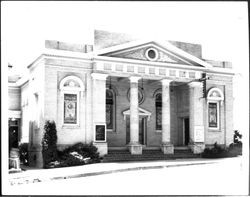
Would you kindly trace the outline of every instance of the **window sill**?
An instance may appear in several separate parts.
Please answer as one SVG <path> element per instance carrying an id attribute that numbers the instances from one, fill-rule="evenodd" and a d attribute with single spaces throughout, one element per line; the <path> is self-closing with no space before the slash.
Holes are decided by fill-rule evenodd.
<path id="1" fill-rule="evenodd" d="M 156 133 L 162 133 L 162 130 L 156 130 Z"/>
<path id="2" fill-rule="evenodd" d="M 208 132 L 223 132 L 218 128 L 208 128 Z"/>
<path id="3" fill-rule="evenodd" d="M 111 129 L 106 129 L 107 132 L 111 132 L 115 133 L 115 130 Z"/>
<path id="4" fill-rule="evenodd" d="M 66 129 L 71 128 L 69 129 L 74 128 L 80 128 L 80 125 L 68 125 L 64 124 L 62 127 L 64 129 Z"/>

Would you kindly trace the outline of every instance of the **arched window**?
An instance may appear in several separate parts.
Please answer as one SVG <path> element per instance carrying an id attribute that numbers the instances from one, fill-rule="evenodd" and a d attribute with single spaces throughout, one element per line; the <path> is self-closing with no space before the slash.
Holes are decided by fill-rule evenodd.
<path id="1" fill-rule="evenodd" d="M 223 104 L 224 98 L 223 92 L 220 89 L 216 88 L 211 88 L 208 92 L 207 96 L 208 106 L 208 125 L 209 129 L 213 129 L 217 130 L 220 129 L 220 106 L 224 105 Z"/>
<path id="2" fill-rule="evenodd" d="M 84 89 L 84 85 L 81 79 L 75 76 L 67 76 L 69 77 L 65 77 L 60 83 L 60 86 L 61 96 L 63 99 L 63 124 L 66 125 L 79 125 L 79 110 L 80 106 L 79 98 L 82 91 L 83 93 Z"/>
<path id="3" fill-rule="evenodd" d="M 116 124 L 115 119 L 115 95 L 113 90 L 111 89 L 106 89 L 106 125 L 107 131 L 115 131 L 115 122 Z"/>
<path id="4" fill-rule="evenodd" d="M 160 130 L 158 131 L 162 130 L 162 95 L 161 93 L 157 93 L 155 97 L 155 101 L 156 117 L 156 130 Z"/>

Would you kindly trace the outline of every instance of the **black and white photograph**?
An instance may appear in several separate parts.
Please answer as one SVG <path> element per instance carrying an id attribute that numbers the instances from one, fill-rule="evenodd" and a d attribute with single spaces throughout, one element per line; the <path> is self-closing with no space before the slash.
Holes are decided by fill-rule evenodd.
<path id="1" fill-rule="evenodd" d="M 170 195 L 198 195 L 249 196 L 249 42 L 248 1 L 242 1 L 91 1 L 1 1 L 1 135 L 2 175 L 1 179 L 2 195 Z"/>

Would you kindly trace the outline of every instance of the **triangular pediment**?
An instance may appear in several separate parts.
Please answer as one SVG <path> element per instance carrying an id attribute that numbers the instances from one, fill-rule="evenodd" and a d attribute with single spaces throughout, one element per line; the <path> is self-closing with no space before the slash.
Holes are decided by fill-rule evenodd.
<path id="1" fill-rule="evenodd" d="M 151 112 L 148 111 L 144 109 L 139 107 L 138 109 L 139 113 L 139 116 L 143 116 L 148 117 L 149 120 L 151 116 Z M 124 118 L 125 120 L 126 116 L 130 116 L 130 109 L 126 109 L 128 110 L 123 111 Z"/>
<path id="2" fill-rule="evenodd" d="M 110 47 L 97 51 L 96 55 L 101 56 L 112 57 L 122 59 L 128 59 L 145 61 L 156 62 L 171 63 L 176 64 L 189 65 L 201 67 L 211 67 L 211 65 L 204 61 L 178 48 L 173 45 L 167 41 L 134 41 L 129 43 L 123 44 L 116 46 Z"/>

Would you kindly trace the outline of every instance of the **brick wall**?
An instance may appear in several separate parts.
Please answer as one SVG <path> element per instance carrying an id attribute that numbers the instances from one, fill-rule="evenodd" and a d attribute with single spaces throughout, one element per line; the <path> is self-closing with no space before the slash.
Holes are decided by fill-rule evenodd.
<path id="1" fill-rule="evenodd" d="M 122 112 L 129 109 L 130 105 L 129 101 L 127 97 L 128 90 L 130 87 L 129 80 L 125 80 L 121 82 L 113 82 L 112 84 L 116 89 L 118 93 L 116 97 L 116 132 L 107 132 L 108 145 L 112 147 L 119 146 L 126 146 L 126 122 Z M 157 132 L 155 126 L 156 128 L 156 118 L 154 92 L 162 87 L 159 80 L 158 84 L 151 85 L 146 83 L 143 87 L 144 87 L 144 91 L 145 99 L 143 103 L 139 107 L 144 109 L 152 113 L 149 121 L 147 121 L 147 146 L 151 147 L 160 146 L 161 144 L 161 136 L 162 136 L 161 132 Z M 170 92 L 171 112 L 170 110 L 171 116 L 171 140 L 175 146 L 178 142 L 177 117 L 177 100 L 178 94 L 175 88 L 172 87 L 169 89 L 173 90 Z M 185 93 L 182 94 L 185 95 Z"/>

